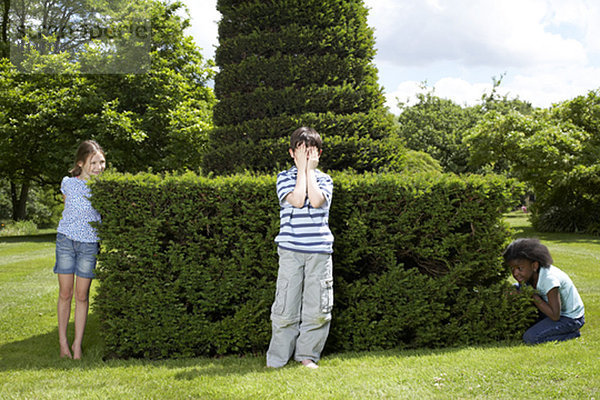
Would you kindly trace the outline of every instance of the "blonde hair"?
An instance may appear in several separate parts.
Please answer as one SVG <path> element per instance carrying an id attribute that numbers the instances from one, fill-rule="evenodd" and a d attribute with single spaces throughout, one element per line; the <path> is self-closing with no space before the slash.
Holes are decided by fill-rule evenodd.
<path id="1" fill-rule="evenodd" d="M 103 156 L 105 155 L 103 150 L 97 142 L 93 140 L 86 140 L 79 145 L 76 155 L 75 162 L 73 168 L 69 171 L 73 177 L 77 177 L 81 174 L 82 170 L 81 166 L 79 164 L 80 162 L 85 164 L 89 157 L 97 153 L 101 153 Z"/>

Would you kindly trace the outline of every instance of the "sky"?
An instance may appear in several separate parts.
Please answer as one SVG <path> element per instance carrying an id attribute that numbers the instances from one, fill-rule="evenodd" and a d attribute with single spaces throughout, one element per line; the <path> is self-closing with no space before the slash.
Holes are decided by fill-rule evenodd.
<path id="1" fill-rule="evenodd" d="M 493 79 L 502 79 L 498 92 L 511 98 L 518 98 L 544 108 L 600 88 L 600 0 L 364 0 L 369 11 L 368 24 L 374 31 L 377 53 L 374 62 L 390 111 L 399 114 L 398 102 L 414 104 L 416 94 L 423 92 L 423 84 L 437 96 L 450 99 L 462 106 L 479 104 L 482 94 L 491 92 Z M 183 0 L 190 12 L 192 26 L 186 32 L 192 35 L 206 58 L 213 58 L 218 41 L 217 24 L 221 17 L 216 8 L 216 0 Z"/>

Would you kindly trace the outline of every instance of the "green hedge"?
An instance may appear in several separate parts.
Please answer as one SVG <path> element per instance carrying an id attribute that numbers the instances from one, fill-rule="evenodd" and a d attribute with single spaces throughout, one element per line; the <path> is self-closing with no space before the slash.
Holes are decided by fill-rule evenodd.
<path id="1" fill-rule="evenodd" d="M 406 150 L 399 141 L 392 138 L 381 140 L 389 135 L 389 128 L 392 124 L 391 117 L 380 110 L 373 110 L 367 113 L 357 113 L 342 115 L 331 112 L 321 113 L 306 113 L 298 115 L 282 115 L 277 117 L 250 120 L 234 125 L 227 125 L 214 128 L 211 132 L 211 140 L 221 143 L 205 154 L 204 159 L 205 168 L 218 174 L 229 174 L 250 169 L 263 172 L 273 172 L 283 169 L 289 161 L 289 134 L 300 126 L 316 126 L 323 139 L 324 151 L 319 165 L 328 170 L 341 170 L 352 168 L 359 172 L 387 169 L 396 171 L 405 169 L 406 165 L 401 161 Z"/>
<path id="2" fill-rule="evenodd" d="M 358 23 L 341 30 L 339 26 L 328 26 L 321 29 L 314 29 L 308 25 L 300 25 L 295 23 L 287 26 L 281 26 L 279 31 L 254 31 L 247 35 L 237 35 L 233 37 L 221 38 L 221 45 L 216 49 L 215 60 L 217 65 L 237 64 L 251 55 L 268 58 L 276 54 L 337 54 L 339 58 L 351 57 L 372 59 L 375 54 L 374 45 L 375 43 L 370 31 L 365 32 Z"/>
<path id="3" fill-rule="evenodd" d="M 323 113 L 305 113 L 298 115 L 282 115 L 274 118 L 254 119 L 235 125 L 227 125 L 216 128 L 211 132 L 212 137 L 217 135 L 222 144 L 231 144 L 243 138 L 253 140 L 271 139 L 276 140 L 285 140 L 288 144 L 283 152 L 287 154 L 291 132 L 302 126 L 319 126 L 319 132 L 324 140 L 334 136 L 367 138 L 377 140 L 382 139 L 388 136 L 392 117 L 387 115 L 383 110 L 372 110 L 366 113 L 356 113 L 345 115 L 336 114 L 330 111 Z"/>
<path id="4" fill-rule="evenodd" d="M 215 93 L 219 98 L 224 99 L 236 92 L 251 92 L 259 87 L 268 87 L 275 90 L 280 90 L 288 87 L 300 88 L 312 85 L 320 86 L 325 85 L 335 86 L 349 83 L 355 86 L 369 79 L 373 81 L 376 74 L 375 67 L 366 59 L 362 59 L 349 56 L 342 58 L 335 54 L 291 55 L 293 54 L 273 56 L 268 59 L 253 55 L 245 59 L 244 63 L 229 66 L 215 78 Z"/>
<path id="5" fill-rule="evenodd" d="M 251 93 L 230 93 L 228 97 L 221 98 L 214 110 L 214 123 L 218 126 L 243 123 L 248 120 L 266 118 L 274 118 L 284 115 L 297 115 L 305 113 L 324 113 L 331 112 L 343 115 L 354 113 L 365 113 L 371 110 L 377 110 L 382 108 L 384 99 L 377 85 L 364 84 L 359 87 L 346 83 L 338 86 L 314 85 L 298 88 L 291 86 L 280 90 L 267 87 L 259 87 Z"/>
<path id="6" fill-rule="evenodd" d="M 94 304 L 100 318 L 108 356 L 155 358 L 256 352 L 265 352 L 271 333 L 269 314 L 274 296 L 278 262 L 274 240 L 279 228 L 279 208 L 275 190 L 275 176 L 240 175 L 214 178 L 200 177 L 190 173 L 182 176 L 130 175 L 107 173 L 92 183 L 93 205 L 104 217 L 98 231 L 102 239 L 98 278 L 100 283 Z M 464 179 L 453 176 L 356 175 L 335 172 L 330 224 L 335 237 L 334 252 L 335 306 L 327 350 L 361 350 L 399 347 L 444 346 L 518 338 L 534 313 L 523 296 L 509 296 L 508 271 L 501 263 L 500 255 L 510 236 L 501 215 L 512 199 L 510 183 L 501 178 L 472 176 Z"/>
<path id="7" fill-rule="evenodd" d="M 399 144 L 389 140 L 372 140 L 368 137 L 345 137 L 335 136 L 325 138 L 323 142 L 324 150 L 319 162 L 322 168 L 340 170 L 351 168 L 359 172 L 379 170 L 392 171 L 403 170 L 411 167 L 405 161 L 407 150 Z M 212 172 L 220 173 L 243 172 L 247 165 L 253 165 L 255 171 L 264 172 L 273 172 L 274 168 L 280 170 L 291 160 L 288 150 L 289 146 L 289 139 L 283 138 L 276 140 L 253 140 L 249 138 L 242 141 L 237 141 L 232 144 L 222 146 L 205 156 L 205 162 L 219 167 L 212 168 Z M 420 157 L 432 159 L 429 155 L 420 152 Z M 235 154 L 235 157 L 225 157 L 226 154 Z"/>
<path id="8" fill-rule="evenodd" d="M 406 151 L 397 141 L 393 144 L 387 143 L 388 138 L 393 139 L 394 121 L 387 109 L 373 60 L 375 54 L 373 30 L 367 26 L 367 10 L 362 0 L 287 0 L 272 2 L 253 0 L 217 0 L 217 7 L 222 15 L 219 25 L 219 43 L 215 60 L 219 70 L 215 78 L 215 93 L 219 101 L 213 111 L 215 129 L 210 132 L 202 167 L 204 171 L 226 175 L 244 170 L 274 172 L 272 168 L 286 161 L 287 147 L 282 148 L 282 140 L 288 141 L 292 132 L 300 126 L 311 126 L 321 134 L 326 145 L 326 155 L 343 154 L 343 159 L 322 163 L 327 169 L 379 172 L 383 169 L 398 171 L 406 167 L 397 161 Z M 365 159 L 362 154 L 374 155 L 375 162 Z M 394 160 L 385 166 L 380 160 Z M 356 155 L 348 153 L 350 148 Z"/>
<path id="9" fill-rule="evenodd" d="M 259 0 L 218 0 L 217 8 L 225 17 L 219 23 L 219 39 L 234 37 L 241 35 L 248 35 L 258 31 L 271 31 L 275 25 L 283 27 L 295 24 L 299 26 L 311 26 L 317 32 L 331 28 L 331 21 L 335 21 L 337 25 L 350 27 L 359 26 L 366 20 L 367 11 L 362 0 L 284 0 L 267 2 Z"/>

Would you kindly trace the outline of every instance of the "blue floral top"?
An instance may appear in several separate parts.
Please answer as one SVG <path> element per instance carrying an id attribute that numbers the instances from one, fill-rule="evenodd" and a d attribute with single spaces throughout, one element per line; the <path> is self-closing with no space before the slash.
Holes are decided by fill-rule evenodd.
<path id="1" fill-rule="evenodd" d="M 101 216 L 92 206 L 90 200 L 91 192 L 85 181 L 75 177 L 64 177 L 61 184 L 61 192 L 66 196 L 64 210 L 57 229 L 58 232 L 63 234 L 71 240 L 90 243 L 99 241 L 96 230 L 89 224 L 90 222 L 101 221 Z"/>

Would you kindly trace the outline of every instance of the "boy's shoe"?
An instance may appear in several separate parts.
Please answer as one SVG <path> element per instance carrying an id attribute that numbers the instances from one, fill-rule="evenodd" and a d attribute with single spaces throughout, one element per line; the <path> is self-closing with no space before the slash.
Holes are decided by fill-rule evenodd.
<path id="1" fill-rule="evenodd" d="M 318 365 L 311 360 L 310 359 L 306 359 L 301 362 L 303 366 L 304 366 L 311 369 L 315 369 L 319 368 Z"/>

